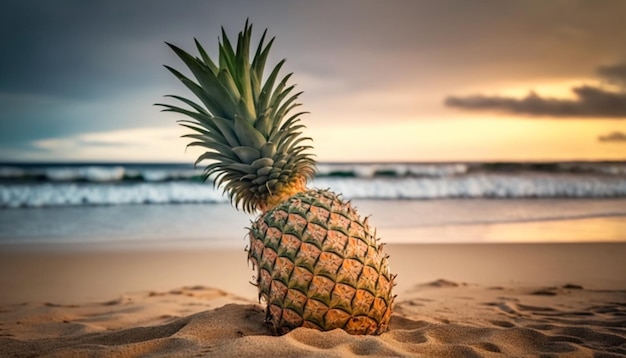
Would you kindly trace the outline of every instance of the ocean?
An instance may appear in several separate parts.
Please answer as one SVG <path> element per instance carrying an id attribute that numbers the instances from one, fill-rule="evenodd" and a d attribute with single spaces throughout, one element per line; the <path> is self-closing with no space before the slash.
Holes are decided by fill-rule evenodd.
<path id="1" fill-rule="evenodd" d="M 459 243 L 526 242 L 589 242 L 626 241 L 626 162 L 562 162 L 558 163 L 321 163 L 310 187 L 329 188 L 352 201 L 362 215 L 371 215 L 370 222 L 377 227 L 379 236 L 387 243 Z M 200 177 L 201 170 L 186 164 L 106 163 L 11 163 L 0 165 L 0 244 L 55 245 L 67 244 L 82 245 L 156 247 L 206 246 L 211 247 L 246 247 L 245 229 L 254 217 L 234 210 L 224 195 L 209 182 L 203 183 Z"/>

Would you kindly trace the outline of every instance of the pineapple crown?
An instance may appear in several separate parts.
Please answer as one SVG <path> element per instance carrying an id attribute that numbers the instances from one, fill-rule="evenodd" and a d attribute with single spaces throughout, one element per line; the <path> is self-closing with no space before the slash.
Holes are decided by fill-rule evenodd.
<path id="1" fill-rule="evenodd" d="M 194 76 L 196 81 L 192 80 L 170 66 L 164 66 L 194 94 L 199 103 L 176 95 L 166 95 L 185 104 L 188 108 L 158 103 L 166 111 L 180 113 L 189 118 L 177 122 L 195 132 L 182 136 L 194 140 L 186 146 L 201 147 L 208 150 L 197 158 L 195 166 L 204 161 L 209 161 L 202 174 L 204 181 L 214 174 L 213 183 L 224 190 L 235 207 L 250 213 L 256 210 L 265 211 L 305 187 L 306 181 L 315 174 L 315 162 L 307 150 L 313 147 L 302 143 L 312 139 L 302 136 L 300 120 L 301 112 L 288 116 L 294 108 L 301 105 L 295 101 L 302 92 L 291 94 L 295 86 L 286 84 L 293 73 L 287 74 L 277 83 L 280 70 L 286 60 L 279 61 L 262 83 L 266 62 L 274 37 L 264 46 L 267 28 L 263 33 L 251 63 L 249 58 L 252 26 L 247 20 L 244 29 L 239 34 L 235 50 L 223 28 L 219 48 L 219 59 L 216 65 L 198 41 L 194 39 L 200 57 L 195 57 L 172 44 L 166 43 L 184 63 Z"/>

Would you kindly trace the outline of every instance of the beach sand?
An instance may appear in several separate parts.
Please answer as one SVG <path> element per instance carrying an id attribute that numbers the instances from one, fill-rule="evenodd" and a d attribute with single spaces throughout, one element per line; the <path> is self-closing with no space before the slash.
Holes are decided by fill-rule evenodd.
<path id="1" fill-rule="evenodd" d="M 214 250 L 120 249 L 73 246 L 64 248 L 9 246 L 0 248 L 0 357 L 110 357 L 171 356 L 192 357 L 270 356 L 277 357 L 416 356 L 427 357 L 624 357 L 626 351 L 626 243 L 596 244 L 503 244 L 387 245 L 392 271 L 398 274 L 397 298 L 390 331 L 380 336 L 351 336 L 340 330 L 324 332 L 301 328 L 275 338 L 263 324 L 263 306 L 258 303 L 256 290 L 249 282 L 253 274 L 243 251 L 231 249 Z"/>

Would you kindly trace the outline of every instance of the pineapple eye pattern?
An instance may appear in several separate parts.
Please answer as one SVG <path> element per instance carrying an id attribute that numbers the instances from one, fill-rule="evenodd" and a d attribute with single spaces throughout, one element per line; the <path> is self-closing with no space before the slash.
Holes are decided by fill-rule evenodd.
<path id="1" fill-rule="evenodd" d="M 251 261 L 260 263 L 260 267 L 268 270 L 268 275 L 257 275 L 257 277 L 272 277 L 271 283 L 261 278 L 257 283 L 263 299 L 268 302 L 270 307 L 267 320 L 278 334 L 284 333 L 295 327 L 306 326 L 324 330 L 342 328 L 351 334 L 378 334 L 386 331 L 394 297 L 390 294 L 394 277 L 389 272 L 387 262 L 373 233 L 366 224 L 362 222 L 351 207 L 331 192 L 319 190 L 311 190 L 297 195 L 299 199 L 276 207 L 255 222 L 250 231 L 251 247 L 266 246 L 265 250 L 252 249 L 248 252 Z M 266 247 L 276 245 L 276 238 L 280 238 L 279 257 L 265 253 Z M 271 222 L 273 226 L 266 230 L 261 230 Z M 306 210 L 305 215 L 287 213 L 299 212 Z M 301 204 L 297 209 L 292 206 L 294 202 Z M 362 230 L 349 230 L 350 226 Z M 338 229 L 329 229 L 330 225 Z M 321 195 L 325 200 L 318 200 Z"/>

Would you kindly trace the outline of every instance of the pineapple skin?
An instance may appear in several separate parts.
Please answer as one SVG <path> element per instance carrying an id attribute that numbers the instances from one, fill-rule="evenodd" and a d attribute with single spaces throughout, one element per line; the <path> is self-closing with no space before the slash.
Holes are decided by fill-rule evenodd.
<path id="1" fill-rule="evenodd" d="M 324 331 L 340 328 L 351 334 L 380 334 L 388 330 L 394 297 L 392 291 L 395 276 L 390 273 L 387 258 L 373 228 L 368 225 L 366 217 L 363 221 L 349 202 L 344 201 L 336 194 L 327 190 L 308 190 L 296 194 L 258 217 L 249 230 L 250 245 L 247 257 L 256 269 L 256 282 L 259 292 L 259 298 L 267 302 L 266 321 L 277 334 L 283 334 L 297 327 L 308 327 Z"/>

